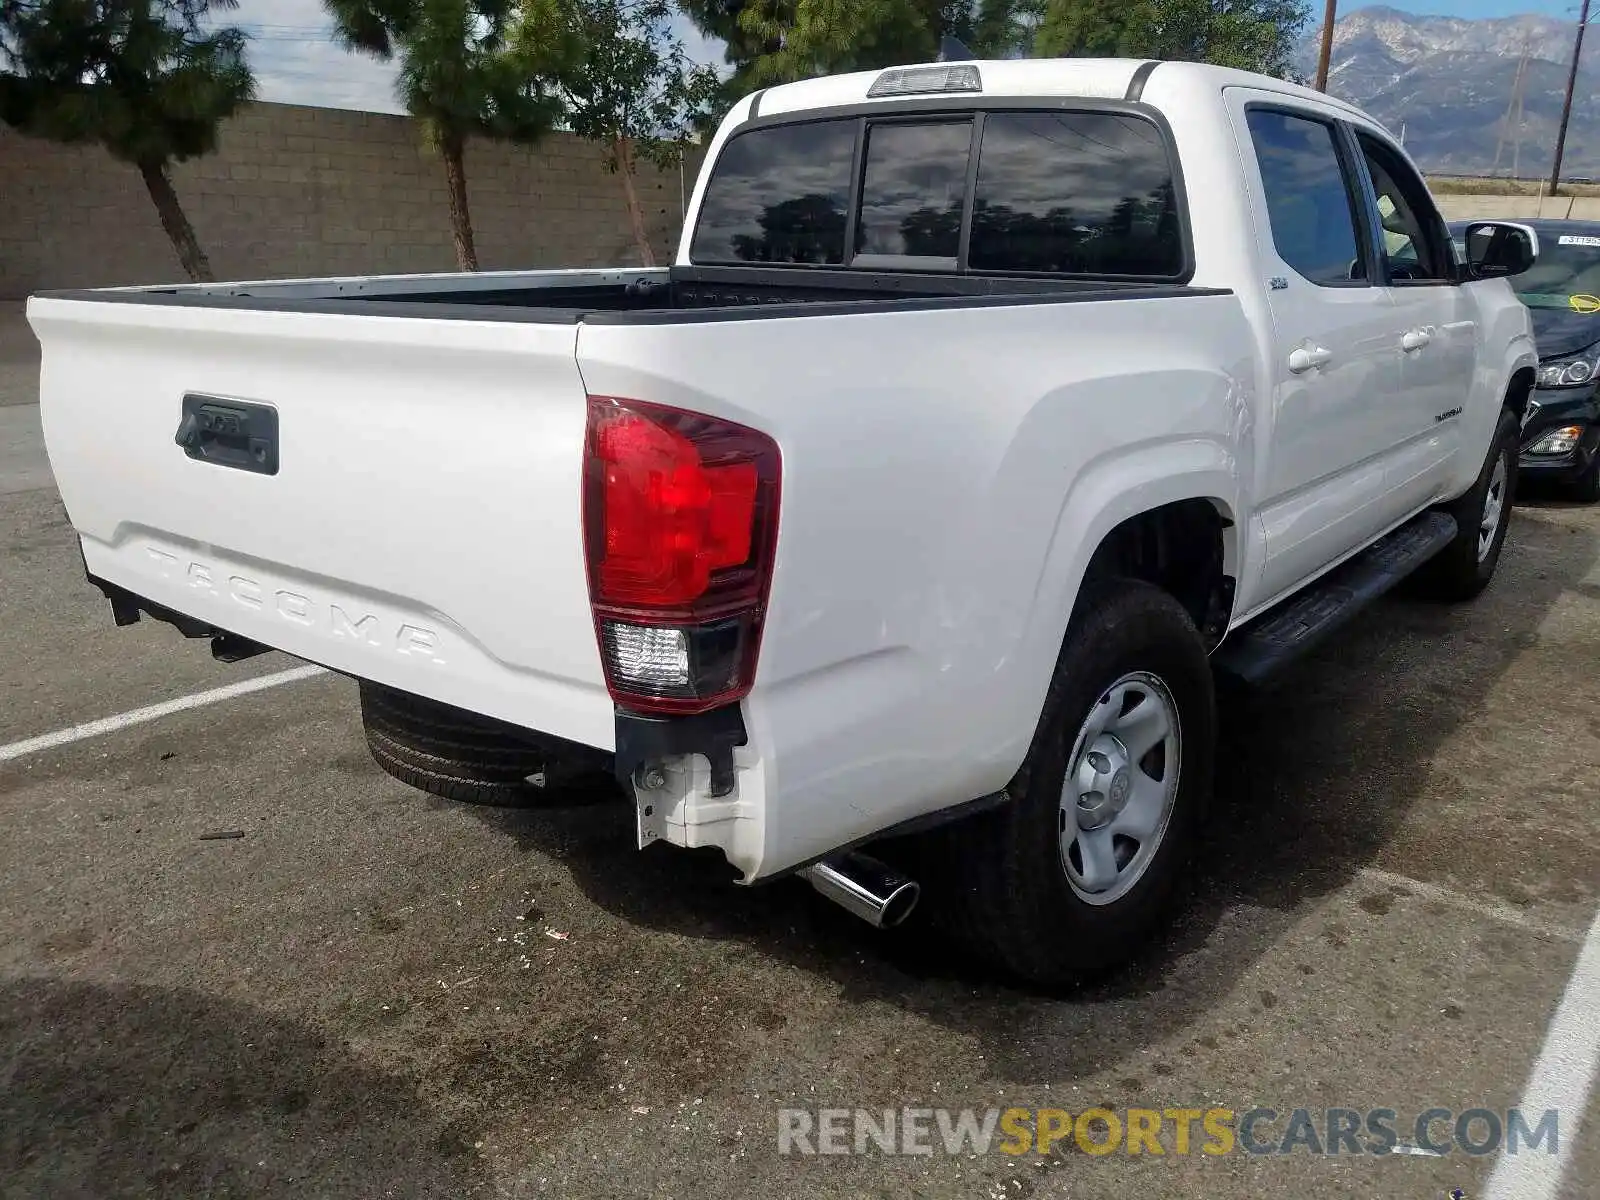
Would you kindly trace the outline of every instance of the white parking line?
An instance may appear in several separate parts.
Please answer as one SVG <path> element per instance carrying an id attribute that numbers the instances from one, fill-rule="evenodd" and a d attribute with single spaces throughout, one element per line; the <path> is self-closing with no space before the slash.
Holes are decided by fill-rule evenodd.
<path id="1" fill-rule="evenodd" d="M 1571 1160 L 1588 1099 L 1600 1061 L 1600 915 L 1596 916 L 1582 947 L 1576 965 L 1546 1035 L 1545 1042 L 1528 1080 L 1519 1107 L 1530 1129 L 1548 1109 L 1557 1111 L 1558 1146 L 1555 1154 L 1524 1147 L 1518 1155 L 1501 1155 L 1486 1185 L 1485 1200 L 1553 1200 L 1558 1194 L 1565 1168 Z"/>
<path id="2" fill-rule="evenodd" d="M 189 695 L 16 742 L 0 747 L 0 763 L 151 721 L 176 713 L 206 706 L 327 673 L 324 667 L 308 665 L 242 681 L 207 691 Z"/>
<path id="3" fill-rule="evenodd" d="M 1536 935 L 1573 943 L 1582 943 L 1585 937 L 1583 930 L 1553 923 L 1497 898 L 1471 896 L 1440 885 L 1372 867 L 1363 867 L 1357 873 L 1362 879 L 1388 887 L 1396 888 L 1428 900 L 1432 900 L 1490 920 L 1515 926 Z"/>

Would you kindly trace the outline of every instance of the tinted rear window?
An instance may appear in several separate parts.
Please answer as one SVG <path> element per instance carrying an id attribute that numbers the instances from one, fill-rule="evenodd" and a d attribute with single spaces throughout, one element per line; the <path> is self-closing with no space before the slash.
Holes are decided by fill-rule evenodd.
<path id="1" fill-rule="evenodd" d="M 1157 126 L 1140 118 L 1100 113 L 990 114 L 984 127 L 977 182 L 969 263 L 976 270 L 1164 276 L 1181 274 L 1183 259 L 1171 164 Z"/>
<path id="2" fill-rule="evenodd" d="M 844 260 L 845 229 L 856 128 L 855 121 L 828 121 L 794 125 L 774 126 L 730 138 L 714 169 L 691 247 L 691 257 L 697 263 L 758 263 L 840 265 Z"/>
<path id="3" fill-rule="evenodd" d="M 953 260 L 957 258 L 971 140 L 971 120 L 937 123 L 882 123 L 870 127 L 866 149 L 861 205 L 854 250 L 858 254 L 935 257 Z"/>
<path id="4" fill-rule="evenodd" d="M 842 118 L 760 128 L 730 138 L 712 173 L 690 249 L 696 264 L 735 263 L 789 264 L 881 267 L 883 257 L 914 259 L 923 269 L 953 270 L 966 249 L 965 267 L 978 271 L 1178 278 L 1187 268 L 1172 162 L 1158 125 L 1136 115 L 1092 112 L 989 112 L 984 120 L 974 194 L 968 195 L 972 118 L 968 113 L 919 119 L 866 119 L 861 178 L 853 183 L 851 174 L 860 119 Z M 969 245 L 962 246 L 963 215 L 971 207 Z M 852 224 L 854 246 L 844 245 Z"/>

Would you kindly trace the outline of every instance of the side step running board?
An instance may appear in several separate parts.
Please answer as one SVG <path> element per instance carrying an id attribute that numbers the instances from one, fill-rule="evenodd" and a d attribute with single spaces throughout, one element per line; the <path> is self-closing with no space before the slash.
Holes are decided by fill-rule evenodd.
<path id="1" fill-rule="evenodd" d="M 1211 657 L 1216 668 L 1248 684 L 1258 684 L 1326 639 L 1371 602 L 1383 595 L 1448 545 L 1458 533 L 1455 518 L 1440 512 L 1427 512 L 1389 534 L 1279 606 L 1230 634 Z"/>

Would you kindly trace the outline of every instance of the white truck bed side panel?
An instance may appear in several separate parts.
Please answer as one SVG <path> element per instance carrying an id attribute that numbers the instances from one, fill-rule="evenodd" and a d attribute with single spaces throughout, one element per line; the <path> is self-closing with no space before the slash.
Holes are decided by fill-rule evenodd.
<path id="1" fill-rule="evenodd" d="M 1234 509 L 1254 376 L 1252 339 L 1233 295 L 1212 295 L 655 325 L 585 325 L 579 337 L 579 363 L 589 390 L 708 412 L 763 429 L 778 439 L 783 455 L 783 491 L 772 598 L 747 717 L 762 794 L 787 798 L 765 814 L 763 874 L 889 824 L 999 789 L 1016 769 L 1031 738 L 1086 558 L 1115 521 L 1170 500 L 1199 495 Z"/>

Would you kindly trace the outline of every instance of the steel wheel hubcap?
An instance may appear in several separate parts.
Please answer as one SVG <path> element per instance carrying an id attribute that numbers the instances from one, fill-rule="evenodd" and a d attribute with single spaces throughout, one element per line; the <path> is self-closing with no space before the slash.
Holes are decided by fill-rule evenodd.
<path id="1" fill-rule="evenodd" d="M 1163 840 L 1176 799 L 1181 761 L 1181 732 L 1176 704 L 1163 681 L 1147 672 L 1125 674 L 1101 695 L 1078 731 L 1068 763 L 1059 805 L 1059 842 L 1061 865 L 1076 896 L 1093 905 L 1111 904 L 1126 894 L 1143 876 Z"/>
<path id="2" fill-rule="evenodd" d="M 1489 554 L 1502 519 L 1508 475 L 1505 455 L 1501 455 L 1497 460 L 1486 495 L 1478 535 L 1477 551 L 1479 561 L 1483 561 Z"/>

